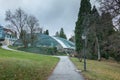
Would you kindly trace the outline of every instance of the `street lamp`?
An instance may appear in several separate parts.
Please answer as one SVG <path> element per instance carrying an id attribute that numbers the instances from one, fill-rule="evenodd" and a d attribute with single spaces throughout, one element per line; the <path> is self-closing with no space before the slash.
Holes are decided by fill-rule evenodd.
<path id="1" fill-rule="evenodd" d="M 83 49 L 84 53 L 84 71 L 86 71 L 86 49 L 85 51 L 86 47 L 86 35 L 85 34 L 81 34 L 83 35 L 81 36 L 84 41 Z"/>

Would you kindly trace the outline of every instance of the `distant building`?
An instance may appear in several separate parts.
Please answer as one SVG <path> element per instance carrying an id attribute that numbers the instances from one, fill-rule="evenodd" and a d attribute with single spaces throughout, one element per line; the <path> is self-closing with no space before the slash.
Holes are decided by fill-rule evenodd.
<path id="1" fill-rule="evenodd" d="M 12 29 L 3 28 L 3 26 L 0 26 L 0 38 L 3 44 L 6 45 L 12 45 L 17 39 L 17 35 L 16 31 L 10 30 Z"/>
<path id="2" fill-rule="evenodd" d="M 3 26 L 0 26 L 0 41 L 4 41 L 5 37 Z"/>

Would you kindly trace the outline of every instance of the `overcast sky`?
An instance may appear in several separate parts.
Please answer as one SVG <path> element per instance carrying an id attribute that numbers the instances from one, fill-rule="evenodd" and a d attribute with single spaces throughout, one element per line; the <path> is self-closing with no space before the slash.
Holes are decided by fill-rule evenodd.
<path id="1" fill-rule="evenodd" d="M 0 0 L 0 25 L 1 25 L 5 26 L 6 24 L 5 20 L 4 22 L 5 16 L 5 11 L 10 9 L 11 10 L 13 11 L 18 8 L 22 8 L 26 13 L 31 14 L 35 16 L 39 19 L 40 27 L 41 27 L 45 30 L 48 29 L 51 36 L 52 36 L 57 32 L 55 31 L 59 31 L 61 27 L 63 27 L 65 32 L 67 35 L 67 37 L 70 37 L 74 33 L 73 31 L 75 27 L 75 23 L 77 20 L 80 4 L 80 0 Z M 94 0 L 91 0 L 92 4 L 95 4 Z"/>

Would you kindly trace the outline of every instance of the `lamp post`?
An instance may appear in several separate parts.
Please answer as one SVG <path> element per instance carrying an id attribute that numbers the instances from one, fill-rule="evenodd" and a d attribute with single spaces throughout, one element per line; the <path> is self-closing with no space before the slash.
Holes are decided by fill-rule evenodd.
<path id="1" fill-rule="evenodd" d="M 86 71 L 86 35 L 84 34 L 82 34 L 82 38 L 84 41 L 83 45 L 84 43 L 83 47 L 84 59 L 84 71 Z"/>

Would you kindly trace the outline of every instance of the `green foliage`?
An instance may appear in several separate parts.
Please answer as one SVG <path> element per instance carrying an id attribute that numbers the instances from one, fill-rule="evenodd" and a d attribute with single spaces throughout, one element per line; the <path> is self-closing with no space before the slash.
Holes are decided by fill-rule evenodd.
<path id="1" fill-rule="evenodd" d="M 46 29 L 46 34 L 49 35 L 49 31 L 47 30 Z"/>
<path id="2" fill-rule="evenodd" d="M 92 12 L 91 10 L 91 18 L 92 16 L 91 20 L 91 24 L 88 36 L 88 51 L 89 49 L 88 53 L 89 52 L 88 54 L 92 54 L 88 57 L 91 59 L 97 59 L 97 49 L 96 36 L 98 39 L 98 41 L 100 45 L 101 58 L 102 57 L 106 59 L 109 59 L 109 57 L 116 57 L 113 55 L 118 53 L 120 52 L 116 49 L 114 46 L 114 49 L 113 48 L 112 45 L 116 43 L 115 41 L 114 41 L 116 38 L 113 39 L 112 36 L 113 38 L 112 34 L 113 36 L 116 32 L 114 29 L 114 27 L 112 23 L 112 19 L 110 14 L 108 13 L 102 13 L 102 14 L 100 17 L 99 14 L 96 8 L 95 7 L 94 5 Z M 119 52 L 113 52 L 115 51 L 113 50 L 115 49 Z M 110 42 L 113 41 L 115 42 Z"/>
<path id="3" fill-rule="evenodd" d="M 81 5 L 78 16 L 78 19 L 76 23 L 75 32 L 75 40 L 76 46 L 76 50 L 78 53 L 81 52 L 82 48 L 83 48 L 82 44 L 82 40 L 81 37 L 84 30 L 85 25 L 84 27 L 83 24 L 83 22 L 85 18 L 85 16 L 89 15 L 89 14 L 91 10 L 91 5 L 89 0 L 81 0 Z"/>
<path id="4" fill-rule="evenodd" d="M 115 33 L 116 33 L 114 29 L 114 27 L 112 21 L 111 15 L 108 13 L 102 13 L 102 14 L 99 26 L 98 27 L 97 31 L 99 38 L 101 46 L 101 51 L 102 57 L 106 58 L 107 60 L 112 52 L 113 53 L 112 51 L 110 52 L 108 48 L 109 48 L 111 40 L 111 39 L 108 38 L 113 35 Z M 115 44 L 116 43 L 112 43 L 111 45 Z M 112 40 L 114 40 L 113 38 Z M 112 50 L 112 48 L 110 49 Z M 111 57 L 113 57 L 112 55 Z"/>
<path id="5" fill-rule="evenodd" d="M 104 50 L 104 53 L 101 53 L 101 56 L 106 59 L 109 59 L 109 54 L 107 52 L 106 54 Z"/>
<path id="6" fill-rule="evenodd" d="M 69 41 L 76 43 L 75 42 L 75 36 L 71 36 L 69 39 Z"/>
<path id="7" fill-rule="evenodd" d="M 120 32 L 117 32 L 115 33 L 108 37 L 108 38 L 107 42 L 103 44 L 103 48 L 104 52 L 106 52 L 109 56 L 114 58 L 115 60 L 120 61 L 120 36 L 119 38 Z"/>
<path id="8" fill-rule="evenodd" d="M 97 47 L 101 44 L 100 43 L 99 39 L 100 41 L 97 30 L 100 28 L 98 28 L 99 24 L 98 25 L 100 18 L 100 17 L 98 12 L 95 6 L 94 6 L 92 10 L 91 9 L 90 19 L 90 23 L 88 35 L 87 34 L 88 40 L 88 45 L 87 45 L 89 57 L 88 55 L 89 60 L 90 59 L 98 59 L 98 50 L 99 50 L 101 49 Z"/>
<path id="9" fill-rule="evenodd" d="M 106 58 L 104 59 L 109 59 L 109 57 L 112 57 L 116 59 L 114 60 L 120 61 L 120 51 L 119 47 L 120 48 L 119 44 L 120 40 L 118 36 L 119 36 L 119 31 L 115 31 L 114 29 L 116 29 L 117 30 L 115 26 L 113 26 L 112 18 L 113 20 L 113 18 L 109 12 L 103 12 L 101 16 L 99 14 L 95 6 L 94 6 L 92 10 L 91 9 L 91 5 L 89 1 L 90 0 L 81 0 L 81 5 L 78 16 L 78 19 L 76 23 L 75 32 L 75 37 L 76 49 L 77 53 L 79 53 L 80 54 L 83 48 L 82 39 L 81 37 L 83 33 L 88 31 L 87 35 L 86 33 L 87 39 L 87 51 L 86 49 L 87 54 L 87 58 L 93 59 L 97 59 L 101 57 Z M 89 18 L 89 23 L 90 23 L 87 27 L 88 22 L 86 18 L 86 17 Z"/>
<path id="10" fill-rule="evenodd" d="M 2 46 L 2 43 L 0 43 L 0 46 Z"/>
<path id="11" fill-rule="evenodd" d="M 51 73 L 51 71 L 52 71 L 59 60 L 59 59 L 54 57 L 37 54 L 35 54 L 24 52 L 18 51 L 18 52 L 3 50 L 4 49 L 0 49 L 0 80 L 47 80 L 47 79 Z"/>
<path id="12" fill-rule="evenodd" d="M 44 30 L 44 34 L 49 35 L 49 31 L 47 29 L 45 32 Z"/>
<path id="13" fill-rule="evenodd" d="M 60 31 L 59 37 L 66 39 L 67 39 L 66 34 L 65 36 L 64 29 L 62 27 Z"/>
<path id="14" fill-rule="evenodd" d="M 65 29 L 61 28 L 59 33 L 58 31 L 55 33 L 55 37 L 60 37 L 66 39 L 67 39 L 65 32 L 64 34 L 64 30 Z"/>

